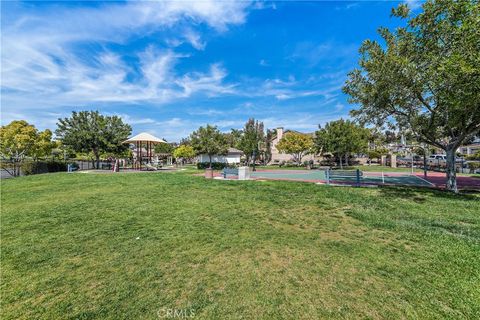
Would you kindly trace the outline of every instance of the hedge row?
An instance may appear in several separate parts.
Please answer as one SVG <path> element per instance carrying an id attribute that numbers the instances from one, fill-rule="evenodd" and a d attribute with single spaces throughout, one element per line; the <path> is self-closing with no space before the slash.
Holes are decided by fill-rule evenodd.
<path id="1" fill-rule="evenodd" d="M 211 164 L 213 170 L 221 170 L 227 167 L 229 168 L 233 168 L 237 166 L 229 164 L 228 163 L 216 162 L 212 162 L 212 166 Z M 197 164 L 197 168 L 202 170 L 210 167 L 210 163 L 208 162 L 198 162 Z"/>
<path id="2" fill-rule="evenodd" d="M 26 161 L 22 163 L 21 170 L 23 174 L 28 175 L 54 172 L 67 171 L 67 163 L 58 161 Z"/>

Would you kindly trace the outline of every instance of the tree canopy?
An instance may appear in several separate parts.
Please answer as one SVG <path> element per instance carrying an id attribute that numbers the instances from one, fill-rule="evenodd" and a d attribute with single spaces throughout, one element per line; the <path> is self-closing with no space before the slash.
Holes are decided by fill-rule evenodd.
<path id="1" fill-rule="evenodd" d="M 228 143 L 224 135 L 220 132 L 216 126 L 207 125 L 206 127 L 201 127 L 196 131 L 193 132 L 190 137 L 190 141 L 191 145 L 197 154 L 205 154 L 209 156 L 209 163 L 211 169 L 212 161 L 212 156 L 217 155 L 225 155 L 228 151 Z"/>
<path id="2" fill-rule="evenodd" d="M 304 156 L 312 151 L 314 146 L 313 138 L 309 135 L 301 133 L 295 132 L 287 132 L 277 144 L 276 147 L 278 151 L 291 155 L 296 163 L 300 164 Z"/>
<path id="3" fill-rule="evenodd" d="M 157 143 L 159 144 L 155 144 L 154 149 L 155 153 L 172 155 L 173 152 L 175 148 L 175 147 L 173 144 L 169 143 Z"/>
<path id="4" fill-rule="evenodd" d="M 180 146 L 176 148 L 173 152 L 173 154 L 174 158 L 179 159 L 179 158 L 184 159 L 190 159 L 194 157 L 195 155 L 195 151 L 192 146 L 188 145 L 180 145 Z"/>
<path id="5" fill-rule="evenodd" d="M 96 160 L 98 169 L 99 165 L 100 155 L 103 153 L 122 154 L 129 147 L 121 142 L 126 140 L 131 133 L 131 127 L 123 122 L 121 118 L 117 116 L 106 116 L 102 115 L 97 111 L 82 111 L 80 112 L 73 112 L 70 118 L 59 119 L 57 124 L 58 128 L 55 132 L 64 145 L 70 146 L 75 152 L 92 152 Z"/>
<path id="6" fill-rule="evenodd" d="M 341 119 L 339 120 L 330 122 L 326 124 L 324 128 L 320 127 L 315 136 L 315 142 L 316 148 L 321 154 L 329 153 L 333 154 L 338 161 L 340 166 L 343 167 L 342 158 L 345 158 L 346 165 L 348 165 L 348 158 L 350 154 L 366 151 L 370 134 L 369 130 L 357 125 L 351 121 Z"/>
<path id="7" fill-rule="evenodd" d="M 242 132 L 240 139 L 238 143 L 238 148 L 244 152 L 246 159 L 248 164 L 252 158 L 255 166 L 256 157 L 260 155 L 261 150 L 263 150 L 265 137 L 264 128 L 263 122 L 250 118 L 246 123 Z"/>
<path id="8" fill-rule="evenodd" d="M 229 132 L 224 134 L 225 136 L 229 147 L 236 148 L 238 148 L 238 145 L 242 136 L 242 130 L 236 129 L 231 129 L 231 132 Z"/>
<path id="9" fill-rule="evenodd" d="M 373 123 L 379 125 L 387 123 L 403 128 L 409 128 L 417 136 L 417 140 L 445 150 L 447 157 L 447 188 L 456 192 L 455 159 L 455 150 L 480 131 L 480 6 L 478 0 L 429 0 L 422 5 L 423 11 L 414 17 L 405 3 L 392 10 L 392 16 L 407 20 L 405 25 L 392 31 L 382 27 L 379 31 L 385 44 L 369 40 L 364 41 L 360 49 L 359 68 L 352 71 L 343 89 L 350 97 L 349 101 L 360 106 L 351 114 L 363 123 Z"/>
<path id="10" fill-rule="evenodd" d="M 16 120 L 7 125 L 0 128 L 0 153 L 3 160 L 9 160 L 13 165 L 12 175 L 16 177 L 19 173 L 19 167 L 22 161 L 27 157 L 38 158 L 50 155 L 52 150 L 55 146 L 55 143 L 51 140 L 52 136 L 52 132 L 47 129 L 44 131 L 39 132 L 34 126 L 23 120 Z M 3 168 L 8 171 L 7 167 Z"/>

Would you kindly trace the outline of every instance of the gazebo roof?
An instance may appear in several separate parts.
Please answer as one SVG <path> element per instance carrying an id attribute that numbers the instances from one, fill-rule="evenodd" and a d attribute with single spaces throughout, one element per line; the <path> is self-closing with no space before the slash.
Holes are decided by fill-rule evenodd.
<path id="1" fill-rule="evenodd" d="M 167 142 L 162 139 L 158 138 L 148 133 L 144 132 L 134 136 L 123 142 L 124 143 L 147 142 L 160 143 L 165 143 Z"/>

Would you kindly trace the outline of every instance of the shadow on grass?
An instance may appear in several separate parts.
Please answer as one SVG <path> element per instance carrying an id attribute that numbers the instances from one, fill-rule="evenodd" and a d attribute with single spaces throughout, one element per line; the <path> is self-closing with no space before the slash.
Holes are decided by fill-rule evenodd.
<path id="1" fill-rule="evenodd" d="M 379 186 L 379 190 L 382 196 L 389 198 L 395 198 L 410 199 L 418 203 L 422 203 L 426 201 L 426 197 L 429 196 L 438 197 L 446 199 L 458 200 L 473 201 L 480 201 L 479 192 L 457 193 L 457 194 L 444 190 L 435 189 L 423 187 L 418 187 L 412 186 L 408 187 L 392 186 Z"/>

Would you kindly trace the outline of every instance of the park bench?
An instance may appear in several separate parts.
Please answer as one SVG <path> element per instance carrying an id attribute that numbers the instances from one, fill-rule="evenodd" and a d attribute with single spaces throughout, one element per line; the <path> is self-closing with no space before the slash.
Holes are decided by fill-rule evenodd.
<path id="1" fill-rule="evenodd" d="M 238 168 L 224 168 L 222 171 L 223 177 L 226 178 L 227 178 L 227 175 L 234 175 L 238 176 L 239 175 Z"/>

